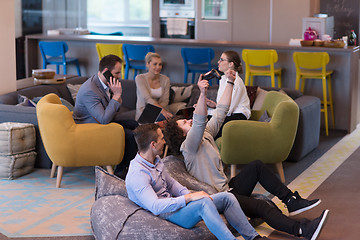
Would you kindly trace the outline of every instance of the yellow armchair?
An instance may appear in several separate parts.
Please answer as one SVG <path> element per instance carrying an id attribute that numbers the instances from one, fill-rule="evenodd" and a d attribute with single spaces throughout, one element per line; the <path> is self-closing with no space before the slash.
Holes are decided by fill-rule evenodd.
<path id="1" fill-rule="evenodd" d="M 52 93 L 45 96 L 39 101 L 36 107 L 37 116 L 40 134 L 46 151 L 49 157 L 53 163 L 50 177 L 54 177 L 56 168 L 58 165 L 56 187 L 60 187 L 64 167 L 96 166 L 97 165 L 106 166 L 109 172 L 113 173 L 112 166 L 119 164 L 122 160 L 124 154 L 125 138 L 124 129 L 120 124 L 112 123 L 105 125 L 95 123 L 85 124 L 76 124 L 72 117 L 72 112 L 61 103 L 60 99 L 57 95 Z"/>
<path id="2" fill-rule="evenodd" d="M 285 180 L 282 163 L 288 156 L 293 145 L 297 130 L 299 115 L 299 109 L 296 103 L 287 95 L 276 91 L 269 91 L 266 96 L 261 110 L 257 111 L 253 111 L 250 120 L 246 121 L 241 120 L 231 121 L 224 125 L 222 133 L 222 137 L 216 140 L 223 162 L 227 164 L 231 164 L 231 175 L 235 176 L 236 164 L 246 164 L 258 159 L 266 163 L 275 164 L 282 182 L 285 182 Z M 258 121 L 265 111 L 265 109 L 271 118 L 270 122 L 264 122 Z"/>

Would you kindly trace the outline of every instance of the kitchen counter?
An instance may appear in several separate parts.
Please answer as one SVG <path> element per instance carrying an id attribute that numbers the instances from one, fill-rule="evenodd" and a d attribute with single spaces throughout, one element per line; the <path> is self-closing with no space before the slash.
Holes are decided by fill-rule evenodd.
<path id="1" fill-rule="evenodd" d="M 291 46 L 287 44 L 262 42 L 245 42 L 215 41 L 180 39 L 166 39 L 146 37 L 138 37 L 91 35 L 65 35 L 51 36 L 39 34 L 26 35 L 25 46 L 25 51 L 26 73 L 28 77 L 32 69 L 42 68 L 42 61 L 38 46 L 38 41 L 42 40 L 51 41 L 66 41 L 70 47 L 67 56 L 72 57 L 76 57 L 80 60 L 81 71 L 84 76 L 89 76 L 96 73 L 98 68 L 98 58 L 95 46 L 96 43 L 116 43 L 149 44 L 153 45 L 157 53 L 161 55 L 164 62 L 163 74 L 168 75 L 172 82 L 183 82 L 183 76 L 184 68 L 181 53 L 181 47 L 212 47 L 215 52 L 215 57 L 212 64 L 216 64 L 222 52 L 226 50 L 235 50 L 241 55 L 242 49 L 246 48 L 257 49 L 276 49 L 279 57 L 276 66 L 283 68 L 282 77 L 283 87 L 295 88 L 295 67 L 292 56 L 293 52 L 298 51 L 305 51 L 316 52 L 325 51 L 329 53 L 330 57 L 329 69 L 333 69 L 332 81 L 335 115 L 335 129 L 345 130 L 349 132 L 353 131 L 359 122 L 360 116 L 360 111 L 357 109 L 360 107 L 359 94 L 360 90 L 359 79 L 359 47 L 336 48 Z M 309 88 L 305 89 L 306 94 L 317 96 L 322 99 L 322 92 L 321 81 L 315 80 L 308 83 Z M 254 85 L 269 85 L 267 78 L 259 77 L 254 80 Z M 77 72 L 70 64 L 68 73 L 72 74 Z M 132 79 L 132 73 L 130 73 L 128 78 Z M 328 127 L 332 128 L 331 120 Z"/>

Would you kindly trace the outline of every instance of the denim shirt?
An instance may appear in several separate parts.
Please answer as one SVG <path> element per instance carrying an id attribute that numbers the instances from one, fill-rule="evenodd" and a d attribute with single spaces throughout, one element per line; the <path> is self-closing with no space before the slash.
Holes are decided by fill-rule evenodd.
<path id="1" fill-rule="evenodd" d="M 147 161 L 138 154 L 130 163 L 129 170 L 125 180 L 129 199 L 141 207 L 151 212 L 155 215 L 165 214 L 176 211 L 186 205 L 185 199 L 183 195 L 190 193 L 190 191 L 175 180 L 166 172 L 162 160 L 157 156 L 155 160 L 155 164 L 152 164 Z"/>

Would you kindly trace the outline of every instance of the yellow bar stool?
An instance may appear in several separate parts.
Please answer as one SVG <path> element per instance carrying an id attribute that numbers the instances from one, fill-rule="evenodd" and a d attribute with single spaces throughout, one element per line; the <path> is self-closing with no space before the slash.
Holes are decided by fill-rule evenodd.
<path id="1" fill-rule="evenodd" d="M 123 61 L 121 70 L 122 78 L 123 79 L 125 79 L 125 71 L 124 56 L 122 46 L 122 44 L 110 44 L 96 43 L 96 47 L 98 55 L 99 61 L 105 56 L 111 54 L 119 56 Z"/>
<path id="2" fill-rule="evenodd" d="M 333 72 L 333 70 L 326 69 L 326 66 L 329 62 L 329 56 L 327 52 L 294 52 L 293 57 L 295 63 L 296 71 L 296 85 L 295 87 L 298 91 L 300 88 L 300 80 L 301 82 L 301 91 L 304 92 L 305 79 L 321 79 L 322 81 L 323 101 L 321 102 L 323 106 L 320 112 L 324 112 L 325 120 L 326 136 L 328 136 L 328 105 L 330 106 L 333 126 L 333 128 L 335 124 L 334 117 L 333 102 L 331 82 L 331 75 Z"/>
<path id="3" fill-rule="evenodd" d="M 245 64 L 245 85 L 249 86 L 253 86 L 253 76 L 271 76 L 271 86 L 275 88 L 275 75 L 279 76 L 278 77 L 278 86 L 280 89 L 282 85 L 281 82 L 281 68 L 275 68 L 274 64 L 278 61 L 278 55 L 275 49 L 264 50 L 244 49 L 242 52 L 242 57 Z M 248 84 L 250 79 L 250 85 Z"/>

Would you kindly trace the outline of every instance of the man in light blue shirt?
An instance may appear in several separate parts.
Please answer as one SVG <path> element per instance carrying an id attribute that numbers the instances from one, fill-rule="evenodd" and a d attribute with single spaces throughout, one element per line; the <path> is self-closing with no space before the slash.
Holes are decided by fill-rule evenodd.
<path id="1" fill-rule="evenodd" d="M 134 130 L 134 134 L 138 147 L 139 151 L 135 158 L 131 161 L 128 173 L 125 180 L 129 199 L 130 199 L 138 205 L 158 216 L 182 227 L 187 228 L 191 228 L 196 225 L 199 221 L 203 220 L 210 231 L 219 239 L 237 239 L 227 227 L 218 213 L 222 213 L 230 224 L 247 240 L 260 239 L 268 239 L 259 235 L 248 221 L 236 199 L 231 193 L 225 192 L 215 194 L 211 196 L 202 191 L 198 192 L 191 192 L 167 174 L 161 159 L 158 155 L 162 154 L 165 142 L 161 131 L 158 125 L 154 124 L 143 124 Z"/>

